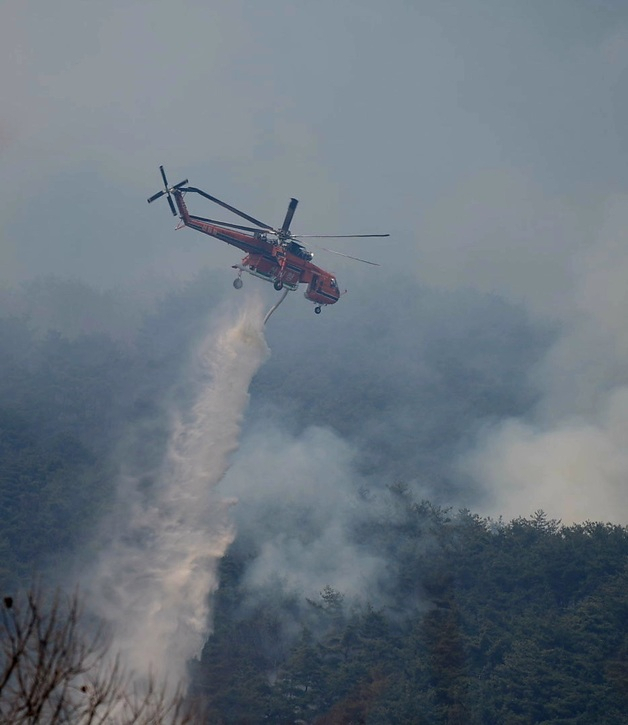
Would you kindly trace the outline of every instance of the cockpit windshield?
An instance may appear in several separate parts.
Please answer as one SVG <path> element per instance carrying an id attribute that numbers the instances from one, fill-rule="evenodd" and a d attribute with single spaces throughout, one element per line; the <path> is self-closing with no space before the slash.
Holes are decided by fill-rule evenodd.
<path id="1" fill-rule="evenodd" d="M 292 253 L 301 258 L 307 261 L 311 261 L 313 257 L 313 254 L 307 250 L 304 246 L 294 241 L 290 241 L 287 246 L 288 250 Z"/>

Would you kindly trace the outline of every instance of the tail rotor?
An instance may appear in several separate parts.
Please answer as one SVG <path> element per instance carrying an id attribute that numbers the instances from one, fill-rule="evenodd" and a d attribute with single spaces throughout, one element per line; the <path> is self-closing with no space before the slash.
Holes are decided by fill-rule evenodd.
<path id="1" fill-rule="evenodd" d="M 175 217 L 177 214 L 175 205 L 172 199 L 171 193 L 175 190 L 182 188 L 188 183 L 188 178 L 171 187 L 168 184 L 167 178 L 163 166 L 159 166 L 164 185 L 164 189 L 158 192 L 146 200 L 149 204 L 165 195 L 166 195 L 172 213 Z"/>

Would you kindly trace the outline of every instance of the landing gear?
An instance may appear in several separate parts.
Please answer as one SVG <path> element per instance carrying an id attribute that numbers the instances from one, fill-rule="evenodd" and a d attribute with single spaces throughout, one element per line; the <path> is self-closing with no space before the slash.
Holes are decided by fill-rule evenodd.
<path id="1" fill-rule="evenodd" d="M 276 280 L 273 285 L 275 290 L 277 291 L 281 291 L 283 288 L 283 282 L 280 280 Z"/>
<path id="2" fill-rule="evenodd" d="M 235 289 L 241 289 L 243 285 L 243 282 L 241 278 L 239 277 L 238 277 L 233 281 L 233 285 Z"/>
<path id="3" fill-rule="evenodd" d="M 316 306 L 314 309 L 315 314 L 320 314 L 322 310 L 321 306 Z"/>

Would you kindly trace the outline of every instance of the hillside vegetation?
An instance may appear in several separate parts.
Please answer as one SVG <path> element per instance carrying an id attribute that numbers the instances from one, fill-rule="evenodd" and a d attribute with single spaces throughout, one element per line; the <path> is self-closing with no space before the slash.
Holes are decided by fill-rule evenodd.
<path id="1" fill-rule="evenodd" d="M 210 700 L 213 722 L 236 723 L 276 722 L 349 723 L 499 723 L 518 724 L 541 723 L 625 723 L 628 700 L 628 528 L 592 522 L 565 527 L 541 513 L 500 525 L 466 511 L 455 514 L 412 500 L 402 486 L 390 492 L 405 515 L 402 525 L 384 523 L 364 537 L 364 545 L 387 551 L 398 574 L 393 593 L 398 606 L 379 610 L 367 605 L 351 605 L 338 590 L 324 589 L 317 601 L 300 602 L 291 597 L 267 598 L 242 616 L 239 602 L 248 597 L 241 579 L 246 552 L 234 551 L 223 561 L 214 632 L 196 669 L 196 688 Z M 300 610 L 301 630 L 286 633 L 284 623 L 295 609 Z"/>
<path id="2" fill-rule="evenodd" d="M 220 587 L 215 596 L 213 631 L 199 660 L 190 663 L 191 695 L 209 706 L 209 723 L 513 723 L 625 723 L 628 705 L 628 529 L 599 521 L 566 526 L 539 512 L 506 523 L 445 505 L 447 501 L 472 501 L 477 494 L 452 475 L 451 462 L 484 421 L 524 414 L 536 398 L 525 374 L 551 339 L 547 330 L 533 330 L 518 311 L 490 298 L 469 299 L 465 309 L 424 293 L 426 313 L 393 326 L 375 306 L 365 326 L 338 316 L 329 354 L 322 355 L 312 327 L 294 324 L 289 310 L 268 333 L 274 356 L 254 381 L 242 438 L 267 426 L 279 457 L 285 444 L 307 452 L 307 440 L 329 441 L 356 456 L 334 473 L 338 499 L 322 500 L 324 467 L 307 457 L 299 471 L 315 470 L 315 487 L 288 472 L 288 496 L 273 488 L 277 471 L 259 471 L 249 487 L 256 491 L 232 510 L 239 534 L 220 566 Z M 185 367 L 216 300 L 210 278 L 204 277 L 164 298 L 133 332 L 118 336 L 104 332 L 40 328 L 28 314 L 0 318 L 0 583 L 3 595 L 29 587 L 33 577 L 65 574 L 78 553 L 88 561 L 101 520 L 111 510 L 121 469 L 148 485 L 165 452 L 171 401 L 186 402 Z M 280 565 L 262 581 L 251 572 L 273 546 L 295 554 L 302 582 L 310 575 L 303 554 L 323 543 L 331 531 L 344 565 L 353 565 L 355 579 L 345 587 L 337 574 L 326 586 L 299 588 Z M 320 555 L 316 562 L 319 574 L 335 564 Z M 311 426 L 327 429 L 329 436 L 306 437 Z M 398 300 L 408 319 L 418 306 Z M 372 349 L 372 331 L 378 331 L 379 347 Z M 390 350 L 401 351 L 389 365 Z M 368 575 L 361 566 L 375 562 Z"/>

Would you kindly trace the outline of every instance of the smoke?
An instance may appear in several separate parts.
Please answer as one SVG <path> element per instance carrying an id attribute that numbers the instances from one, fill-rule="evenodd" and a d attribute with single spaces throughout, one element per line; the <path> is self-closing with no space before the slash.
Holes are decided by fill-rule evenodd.
<path id="1" fill-rule="evenodd" d="M 400 592 L 399 581 L 404 578 L 399 548 L 387 548 L 381 530 L 409 531 L 405 503 L 393 493 L 395 485 L 406 485 L 411 501 L 428 500 L 446 506 L 475 505 L 479 489 L 455 479 L 451 464 L 484 420 L 525 414 L 534 398 L 526 387 L 526 373 L 553 340 L 546 330 L 533 327 L 521 310 L 493 296 L 467 292 L 445 293 L 424 288 L 407 278 L 382 276 L 367 286 L 355 286 L 338 307 L 315 317 L 297 300 L 288 300 L 268 327 L 268 340 L 282 354 L 256 375 L 241 447 L 222 483 L 222 490 L 239 501 L 232 512 L 239 534 L 232 550 L 243 564 L 241 608 L 243 616 L 292 601 L 291 608 L 282 609 L 282 629 L 289 636 L 307 616 L 307 599 L 315 600 L 327 585 L 341 592 L 350 606 L 368 604 L 391 611 L 404 611 L 422 603 L 421 592 Z M 416 546 L 426 551 L 430 544 L 429 530 L 416 522 L 416 538 L 409 542 L 403 533 L 394 546 Z"/>
<path id="2" fill-rule="evenodd" d="M 564 521 L 603 520 L 626 524 L 628 517 L 628 340 L 625 323 L 628 306 L 628 294 L 625 282 L 628 271 L 628 254 L 625 243 L 625 229 L 628 222 L 628 198 L 617 197 L 609 200 L 603 211 L 601 222 L 585 248 L 566 258 L 563 265 L 571 271 L 570 283 L 563 295 L 570 301 L 560 315 L 560 334 L 541 362 L 531 368 L 530 376 L 542 394 L 539 404 L 523 418 L 509 418 L 483 431 L 476 448 L 461 461 L 462 467 L 487 492 L 486 513 L 508 517 L 526 515 L 538 509 Z"/>
<path id="3" fill-rule="evenodd" d="M 378 582 L 386 577 L 386 560 L 382 555 L 355 541 L 355 528 L 362 522 L 373 519 L 373 505 L 360 489 L 367 481 L 356 473 L 356 451 L 329 428 L 310 427 L 295 437 L 273 422 L 264 426 L 258 425 L 248 436 L 236 461 L 225 478 L 225 490 L 239 498 L 234 512 L 242 545 L 256 553 L 247 570 L 246 589 L 262 591 L 269 586 L 315 598 L 325 586 L 333 586 L 351 599 L 361 599 L 368 590 L 373 601 L 379 596 Z"/>
<path id="4" fill-rule="evenodd" d="M 261 301 L 251 302 L 235 323 L 212 324 L 197 350 L 180 404 L 172 413 L 166 456 L 155 476 L 128 476 L 120 481 L 118 511 L 108 524 L 112 529 L 92 576 L 91 597 L 95 611 L 112 625 L 115 649 L 120 650 L 133 671 L 152 672 L 175 681 L 185 680 L 187 660 L 199 655 L 208 633 L 210 609 L 209 596 L 217 587 L 216 564 L 235 536 L 228 512 L 230 503 L 215 491 L 228 468 L 231 454 L 237 449 L 243 413 L 247 405 L 250 381 L 269 353 L 263 334 Z"/>
<path id="5" fill-rule="evenodd" d="M 628 387 L 613 393 L 594 420 L 571 419 L 562 421 L 554 428 L 545 429 L 514 420 L 507 421 L 487 436 L 482 446 L 467 458 L 468 469 L 494 494 L 490 512 L 510 517 L 529 514 L 532 510 L 541 509 L 553 516 L 569 522 L 597 519 L 624 523 L 628 502 L 626 479 L 628 472 L 628 456 L 625 445 L 628 431 Z"/>

